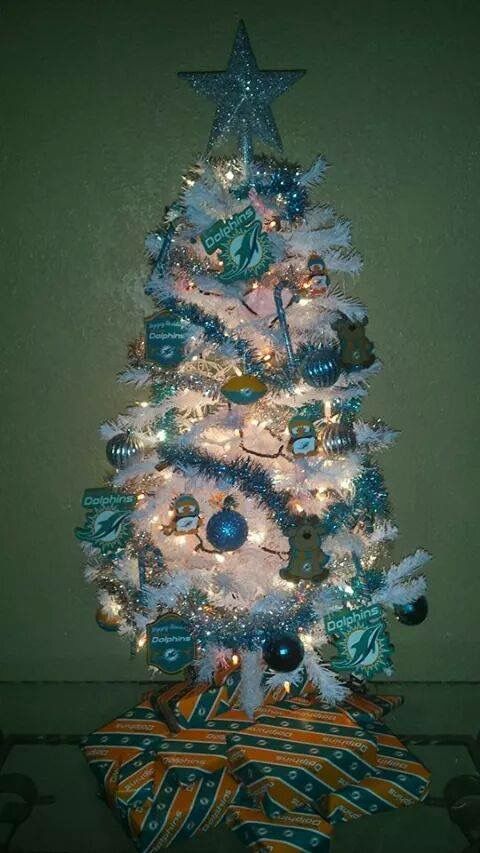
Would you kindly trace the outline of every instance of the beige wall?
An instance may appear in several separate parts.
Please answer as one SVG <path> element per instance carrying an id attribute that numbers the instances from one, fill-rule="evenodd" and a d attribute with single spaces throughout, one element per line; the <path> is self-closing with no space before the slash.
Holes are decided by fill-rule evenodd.
<path id="1" fill-rule="evenodd" d="M 174 76 L 177 70 L 224 68 L 241 6 L 261 67 L 304 67 L 309 74 L 277 103 L 275 113 L 288 157 L 305 165 L 321 150 L 333 165 L 321 195 L 353 220 L 355 244 L 365 257 L 365 270 L 356 288 L 371 310 L 370 330 L 386 370 L 373 384 L 367 411 L 403 431 L 399 445 L 383 457 L 404 551 L 423 545 L 435 554 L 430 573 L 431 618 L 417 630 L 393 625 L 398 677 L 405 680 L 479 679 L 477 485 L 474 452 L 478 359 L 479 177 L 478 37 L 480 14 L 478 2 L 360 0 L 218 3 L 111 0 L 71 2 L 8 0 L 0 12 L 1 126 L 0 140 L 3 354 L 2 484 L 1 679 L 144 679 L 143 659 L 130 660 L 127 645 L 95 628 L 93 591 L 83 583 L 80 554 L 71 531 L 82 519 L 80 500 L 84 487 L 98 484 L 106 466 L 96 427 L 126 405 L 130 395 L 113 381 L 124 362 L 126 344 L 142 329 L 144 276 L 143 237 L 176 194 L 181 174 L 206 144 L 213 108 Z"/>

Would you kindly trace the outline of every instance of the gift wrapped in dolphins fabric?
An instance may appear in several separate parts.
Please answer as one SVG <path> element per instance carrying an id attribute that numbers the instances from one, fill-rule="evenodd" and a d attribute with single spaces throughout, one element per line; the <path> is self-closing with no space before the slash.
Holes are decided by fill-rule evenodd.
<path id="1" fill-rule="evenodd" d="M 275 819 L 268 818 L 262 810 L 249 807 L 233 806 L 227 812 L 227 823 L 241 843 L 259 853 L 289 853 L 289 851 L 304 851 L 315 850 L 321 853 L 328 853 L 330 846 L 330 837 L 332 833 L 332 826 L 317 814 L 308 814 L 286 813 Z"/>
<path id="2" fill-rule="evenodd" d="M 226 756 L 226 734 L 230 732 L 222 722 L 212 728 L 184 729 L 173 733 L 164 722 L 158 720 L 152 706 L 152 696 L 147 696 L 139 705 L 84 739 L 82 749 L 99 782 L 108 804 L 114 809 L 139 849 L 144 853 L 165 848 L 174 842 L 207 831 L 223 820 L 228 807 L 234 802 L 245 802 L 245 797 L 239 782 L 231 775 Z"/>
<path id="3" fill-rule="evenodd" d="M 292 696 L 281 690 L 276 702 L 258 707 L 253 720 L 235 704 L 238 693 L 237 678 L 230 673 L 224 683 L 193 687 L 187 683 L 171 685 L 158 694 L 150 693 L 135 707 L 84 739 L 83 750 L 109 806 L 114 810 L 141 853 L 153 853 L 216 827 L 228 817 L 228 824 L 240 841 L 258 852 L 315 849 L 328 853 L 330 835 L 336 823 L 388 809 L 406 806 L 420 801 L 427 794 L 429 773 L 379 720 L 401 701 L 399 697 L 351 695 L 342 707 L 328 708 L 313 700 L 307 688 Z"/>
<path id="4" fill-rule="evenodd" d="M 221 670 L 217 670 L 214 683 L 210 685 L 200 683 L 192 684 L 181 682 L 169 686 L 160 693 L 156 700 L 156 707 L 162 716 L 171 723 L 174 717 L 179 728 L 202 725 L 218 715 L 240 707 L 241 681 L 240 665 L 229 665 Z M 297 684 L 289 686 L 288 690 L 283 686 L 278 686 L 272 689 L 265 688 L 264 705 L 274 704 L 285 698 L 314 696 L 307 680 L 305 679 Z M 243 713 L 243 718 L 247 720 L 252 719 Z"/>
<path id="5" fill-rule="evenodd" d="M 328 712 L 311 708 L 298 708 L 286 701 L 281 706 L 259 708 L 255 723 L 243 731 L 227 736 L 229 761 L 234 773 L 257 803 L 261 804 L 267 814 L 273 817 L 283 812 L 313 807 L 326 793 L 356 783 L 373 772 L 376 766 L 377 747 L 375 738 L 360 727 L 347 712 L 340 710 Z"/>
<path id="6" fill-rule="evenodd" d="M 358 783 L 349 785 L 339 790 L 330 793 L 319 802 L 319 810 L 332 823 L 342 822 L 377 813 L 410 806 L 422 801 L 428 793 L 430 774 L 426 768 L 384 724 L 377 722 L 368 725 L 368 730 L 375 738 L 377 745 L 377 761 L 373 773 L 367 775 Z"/>

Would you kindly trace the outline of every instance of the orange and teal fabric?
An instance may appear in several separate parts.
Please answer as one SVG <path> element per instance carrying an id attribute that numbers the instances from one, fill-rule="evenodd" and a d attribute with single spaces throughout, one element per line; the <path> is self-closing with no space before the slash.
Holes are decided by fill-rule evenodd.
<path id="1" fill-rule="evenodd" d="M 330 846 L 330 838 L 332 831 L 330 824 L 318 815 L 308 814 L 286 814 L 274 819 L 269 818 L 259 809 L 237 806 L 233 806 L 228 810 L 227 823 L 240 842 L 254 851 L 261 853 L 292 853 L 297 850 L 301 853 L 315 849 L 319 853 L 328 853 Z"/>
<path id="2" fill-rule="evenodd" d="M 321 813 L 332 823 L 343 822 L 360 817 L 416 804 L 424 799 L 429 791 L 430 774 L 427 769 L 383 723 L 377 722 L 368 725 L 368 729 L 375 737 L 378 746 L 377 765 L 373 773 L 367 776 L 360 782 L 332 793 L 320 803 Z"/>
<path id="3" fill-rule="evenodd" d="M 254 724 L 242 732 L 227 736 L 229 761 L 235 774 L 255 801 L 263 794 L 262 806 L 270 816 L 285 810 L 290 811 L 312 805 L 325 794 L 359 781 L 376 767 L 376 740 L 347 718 L 349 725 L 345 725 L 347 715 L 339 714 L 327 721 L 315 719 L 315 711 L 308 709 L 291 710 L 274 708 L 265 708 Z"/>
<path id="4" fill-rule="evenodd" d="M 177 684 L 162 692 L 159 697 L 162 701 L 167 703 L 175 717 L 180 727 L 201 727 L 224 707 L 223 703 L 228 699 L 228 690 L 224 687 L 218 688 L 203 684 L 191 686 L 186 690 L 185 685 Z"/>
<path id="5" fill-rule="evenodd" d="M 176 684 L 161 692 L 159 705 L 148 695 L 135 707 L 85 738 L 83 751 L 100 784 L 108 804 L 115 810 L 141 853 L 152 853 L 215 827 L 228 816 L 230 825 L 241 841 L 255 850 L 278 853 L 315 849 L 327 853 L 334 823 L 419 802 L 427 794 L 429 773 L 379 719 L 401 702 L 400 697 L 353 695 L 342 707 L 327 708 L 314 698 L 307 683 L 292 696 L 282 690 L 270 693 L 253 721 L 236 706 L 239 687 L 238 671 L 229 670 L 217 686 Z M 160 719 L 162 703 L 174 713 Z"/>
<path id="6" fill-rule="evenodd" d="M 391 711 L 403 704 L 403 697 L 398 695 L 382 695 L 370 696 L 358 693 L 351 693 L 342 704 L 342 707 L 346 709 L 356 719 L 360 722 L 367 723 L 375 720 L 379 720 L 385 716 Z"/>

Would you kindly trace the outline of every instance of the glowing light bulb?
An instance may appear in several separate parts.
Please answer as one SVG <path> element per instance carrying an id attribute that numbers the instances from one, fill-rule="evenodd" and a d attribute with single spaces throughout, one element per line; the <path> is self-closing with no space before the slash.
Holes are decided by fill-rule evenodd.
<path id="1" fill-rule="evenodd" d="M 141 406 L 139 407 L 145 408 L 149 406 L 149 402 L 147 401 L 141 401 L 139 405 Z"/>
<path id="2" fill-rule="evenodd" d="M 160 516 L 156 515 L 154 516 L 153 516 L 150 523 L 155 523 L 159 521 L 159 517 Z"/>
<path id="3" fill-rule="evenodd" d="M 230 170 L 226 172 L 225 177 L 227 180 L 232 181 L 234 178 L 234 173 Z"/>
<path id="4" fill-rule="evenodd" d="M 137 500 L 140 501 L 145 499 L 145 495 L 144 493 L 140 493 L 138 494 L 137 495 Z"/>
<path id="5" fill-rule="evenodd" d="M 165 430 L 163 429 L 161 429 L 157 431 L 156 436 L 156 437 L 160 443 L 161 442 L 165 441 L 167 435 Z"/>
<path id="6" fill-rule="evenodd" d="M 233 654 L 232 657 L 232 663 L 235 667 L 239 662 L 239 658 L 237 654 Z"/>
<path id="7" fill-rule="evenodd" d="M 286 693 L 289 694 L 290 692 L 290 686 L 291 688 L 290 682 L 286 680 L 285 682 L 284 680 L 283 686 Z"/>
<path id="8" fill-rule="evenodd" d="M 138 649 L 142 649 L 145 646 L 146 642 L 146 635 L 143 635 L 138 639 L 137 646 Z"/>

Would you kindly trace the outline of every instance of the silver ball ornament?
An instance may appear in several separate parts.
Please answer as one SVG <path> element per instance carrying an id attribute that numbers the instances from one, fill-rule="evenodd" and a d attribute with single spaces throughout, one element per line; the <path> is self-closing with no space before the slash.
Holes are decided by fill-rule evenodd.
<path id="1" fill-rule="evenodd" d="M 109 462 L 117 470 L 125 468 L 141 455 L 144 448 L 142 440 L 127 431 L 114 436 L 107 442 L 106 449 L 106 455 Z"/>
<path id="2" fill-rule="evenodd" d="M 355 432 L 352 427 L 341 423 L 332 422 L 334 423 L 327 423 L 323 428 L 320 434 L 320 443 L 325 454 L 329 457 L 342 455 L 355 449 L 357 444 Z"/>
<path id="3" fill-rule="evenodd" d="M 337 350 L 332 347 L 322 347 L 307 354 L 301 366 L 301 373 L 302 377 L 308 385 L 318 388 L 325 388 L 334 385 L 339 377 L 341 370 L 339 355 Z"/>

